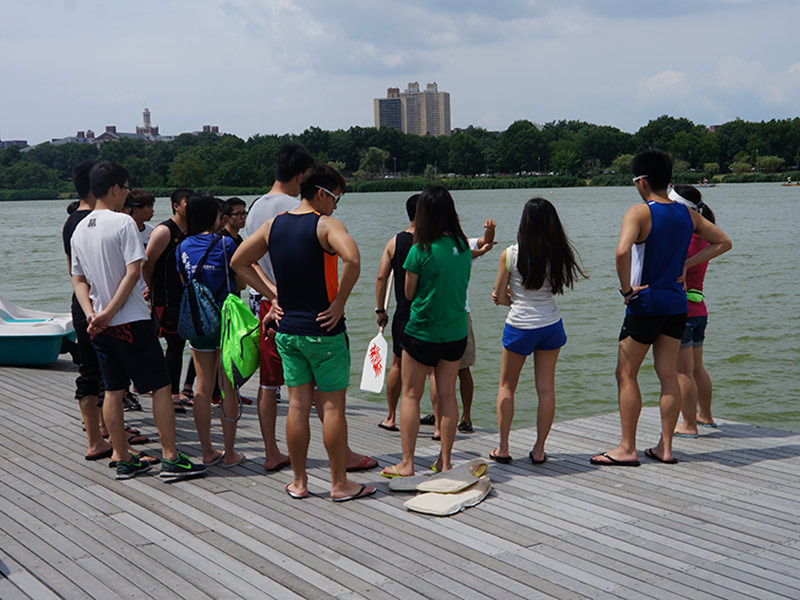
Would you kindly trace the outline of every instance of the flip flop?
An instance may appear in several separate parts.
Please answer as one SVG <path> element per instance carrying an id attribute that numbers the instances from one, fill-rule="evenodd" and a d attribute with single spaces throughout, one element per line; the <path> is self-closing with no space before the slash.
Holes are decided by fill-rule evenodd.
<path id="1" fill-rule="evenodd" d="M 383 477 L 390 479 L 405 477 L 410 477 L 400 474 L 396 466 L 392 465 L 394 466 L 386 467 L 394 472 L 386 472 L 385 470 L 380 473 Z"/>
<path id="2" fill-rule="evenodd" d="M 489 458 L 499 463 L 504 464 L 510 464 L 513 459 L 509 456 L 501 456 L 495 453 L 497 449 L 494 449 L 488 454 Z"/>
<path id="3" fill-rule="evenodd" d="M 656 455 L 652 448 L 649 448 L 644 451 L 644 453 L 647 457 L 655 460 L 661 463 L 668 464 L 674 464 L 678 463 L 678 459 L 673 458 L 669 460 L 666 460 Z"/>
<path id="4" fill-rule="evenodd" d="M 533 451 L 529 452 L 529 457 L 531 461 L 534 465 L 544 464 L 548 459 L 547 453 L 544 453 L 544 455 L 543 459 L 539 460 L 535 460 L 533 456 Z"/>
<path id="5" fill-rule="evenodd" d="M 422 417 L 420 419 L 420 424 L 425 425 L 434 425 L 435 421 L 435 417 L 433 414 L 429 414 Z"/>
<path id="6" fill-rule="evenodd" d="M 291 461 L 290 458 L 286 458 L 286 459 L 280 462 L 273 467 L 263 469 L 267 472 L 276 472 L 281 470 L 287 466 L 291 465 Z"/>
<path id="7" fill-rule="evenodd" d="M 85 455 L 85 460 L 90 461 L 95 461 L 100 460 L 111 457 L 113 453 L 113 448 L 109 448 L 108 450 L 98 453 L 94 454 L 89 454 Z"/>
<path id="8" fill-rule="evenodd" d="M 224 468 L 232 468 L 240 465 L 244 463 L 247 459 L 245 453 L 238 453 L 238 457 L 235 463 L 227 464 L 223 462 L 220 466 Z"/>
<path id="9" fill-rule="evenodd" d="M 386 425 L 382 422 L 378 424 L 378 427 L 388 431 L 392 431 L 394 432 L 399 431 L 399 429 L 396 425 L 390 426 Z"/>
<path id="10" fill-rule="evenodd" d="M 140 434 L 140 430 L 137 428 L 126 424 L 125 427 L 125 432 L 129 434 L 134 435 Z M 109 434 L 107 432 L 106 434 L 102 434 L 103 439 L 107 439 L 109 438 Z M 86 431 L 85 426 L 82 431 Z"/>
<path id="11" fill-rule="evenodd" d="M 432 435 L 431 438 L 434 441 L 441 441 L 441 436 Z"/>
<path id="12" fill-rule="evenodd" d="M 589 460 L 591 464 L 599 466 L 609 466 L 632 467 L 637 467 L 641 464 L 638 460 L 624 461 L 615 459 L 607 453 L 603 453 L 597 456 L 603 456 L 608 461 L 603 461 L 597 460 L 597 457 L 593 457 Z"/>
<path id="13" fill-rule="evenodd" d="M 298 500 L 304 499 L 308 497 L 308 492 L 304 495 L 298 494 L 289 490 L 289 485 L 292 483 L 290 482 L 286 484 L 285 483 L 284 489 L 289 496 L 293 499 Z"/>
<path id="14" fill-rule="evenodd" d="M 698 421 L 697 424 L 703 427 L 710 428 L 717 428 L 718 426 L 716 422 L 708 423 L 702 423 Z"/>
<path id="15" fill-rule="evenodd" d="M 339 498 L 331 498 L 333 502 L 341 503 L 369 496 L 375 493 L 377 489 L 373 487 L 370 491 L 364 491 L 368 488 L 366 484 L 362 484 L 359 489 L 356 493 L 352 495 Z"/>
<path id="16" fill-rule="evenodd" d="M 220 463 L 223 459 L 225 455 L 225 454 L 224 450 L 223 452 L 211 461 L 206 463 L 207 462 L 203 462 L 204 467 L 211 467 L 216 465 Z"/>
<path id="17" fill-rule="evenodd" d="M 138 433 L 136 433 L 129 436 L 127 441 L 129 445 L 138 445 L 150 443 L 150 439 L 147 437 Z"/>
<path id="18" fill-rule="evenodd" d="M 441 472 L 439 467 L 438 464 L 438 459 L 431 465 L 430 469 L 435 473 L 439 473 Z"/>
<path id="19" fill-rule="evenodd" d="M 699 437 L 699 434 L 687 434 L 674 432 L 672 436 L 677 437 L 695 439 Z"/>
<path id="20" fill-rule="evenodd" d="M 372 469 L 378 466 L 378 461 L 371 457 L 365 456 L 363 460 L 357 465 L 346 469 L 347 472 L 358 472 Z"/>

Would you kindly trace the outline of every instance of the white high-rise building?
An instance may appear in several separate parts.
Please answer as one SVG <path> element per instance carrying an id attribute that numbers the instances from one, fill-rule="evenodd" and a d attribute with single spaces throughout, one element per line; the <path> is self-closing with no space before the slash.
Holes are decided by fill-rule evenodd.
<path id="1" fill-rule="evenodd" d="M 419 82 L 410 82 L 405 92 L 399 92 L 399 88 L 388 88 L 386 98 L 374 98 L 374 115 L 376 127 L 393 127 L 405 133 L 421 135 L 450 135 L 451 131 L 450 114 L 450 94 L 446 92 L 439 92 L 436 82 L 427 84 L 424 91 L 420 91 Z"/>

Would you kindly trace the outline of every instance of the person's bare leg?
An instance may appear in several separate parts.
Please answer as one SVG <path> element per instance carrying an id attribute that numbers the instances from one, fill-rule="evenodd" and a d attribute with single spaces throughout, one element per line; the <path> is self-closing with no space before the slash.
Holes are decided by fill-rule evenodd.
<path id="1" fill-rule="evenodd" d="M 402 450 L 402 461 L 396 465 L 385 468 L 382 472 L 391 475 L 409 476 L 414 474 L 414 460 L 416 443 L 420 425 L 419 420 L 420 410 L 419 403 L 425 387 L 425 381 L 429 368 L 411 357 L 405 350 L 402 356 L 402 370 L 403 390 L 400 411 L 400 426 Z"/>
<path id="2" fill-rule="evenodd" d="M 102 412 L 98 406 L 98 397 L 95 395 L 89 395 L 82 398 L 78 401 L 87 438 L 88 446 L 86 456 L 93 456 L 101 454 L 112 448 L 112 445 L 103 438 L 100 427 Z"/>
<path id="3" fill-rule="evenodd" d="M 219 369 L 219 377 L 222 381 L 223 399 L 220 412 L 220 416 L 223 434 L 224 448 L 224 453 L 223 464 L 230 465 L 238 463 L 244 456 L 235 450 L 235 445 L 237 429 L 237 419 L 239 407 L 238 391 L 234 391 L 233 387 L 227 376 L 223 370 Z M 219 351 L 216 356 L 219 357 Z"/>
<path id="4" fill-rule="evenodd" d="M 543 461 L 545 457 L 545 443 L 553 423 L 555 411 L 555 370 L 560 349 L 553 350 L 537 350 L 534 354 L 535 383 L 538 397 L 537 420 L 537 438 L 532 450 L 532 457 L 534 461 Z"/>
<path id="5" fill-rule="evenodd" d="M 434 369 L 435 375 L 435 383 L 438 400 L 441 440 L 441 449 L 436 463 L 440 472 L 452 469 L 451 453 L 457 429 L 459 412 L 455 389 L 460 361 L 450 361 L 440 360 Z"/>
<path id="6" fill-rule="evenodd" d="M 355 495 L 360 489 L 362 485 L 348 480 L 346 475 L 347 459 L 347 426 L 345 414 L 346 388 L 333 392 L 319 392 L 314 395 L 319 395 L 318 410 L 324 414 L 322 421 L 323 425 L 323 440 L 329 459 L 331 474 L 331 498 L 341 498 Z M 367 486 L 365 493 L 371 492 L 374 488 Z"/>
<path id="7" fill-rule="evenodd" d="M 104 398 L 103 409 L 104 417 L 113 449 L 112 460 L 117 461 L 129 462 L 131 458 L 130 452 L 124 425 L 123 396 L 125 389 L 110 391 L 106 389 Z"/>
<path id="8" fill-rule="evenodd" d="M 459 389 L 462 406 L 461 422 L 472 422 L 471 409 L 474 392 L 474 383 L 470 368 L 468 367 L 458 371 Z"/>
<path id="9" fill-rule="evenodd" d="M 172 461 L 177 460 L 177 454 L 175 442 L 175 414 L 171 394 L 171 385 L 169 384 L 153 392 L 152 399 L 153 415 L 159 436 L 159 441 L 161 445 L 163 458 Z"/>
<path id="10" fill-rule="evenodd" d="M 712 382 L 710 377 L 703 364 L 703 346 L 693 347 L 694 361 L 694 376 L 697 388 L 697 402 L 698 406 L 697 421 L 704 424 L 709 425 L 714 423 L 711 406 L 712 406 Z"/>
<path id="11" fill-rule="evenodd" d="M 392 364 L 387 375 L 386 384 L 387 416 L 380 424 L 390 428 L 396 426 L 396 410 L 402 387 L 401 374 L 401 369 L 402 357 L 393 354 Z"/>
<path id="12" fill-rule="evenodd" d="M 223 453 L 214 448 L 211 439 L 211 398 L 215 385 L 217 369 L 217 355 L 215 351 L 202 351 L 192 350 L 192 354 L 196 372 L 196 388 L 193 412 L 195 424 L 202 450 L 202 462 L 206 464 L 210 463 L 218 458 Z"/>
<path id="13" fill-rule="evenodd" d="M 366 455 L 355 452 L 349 446 L 348 440 L 345 438 L 346 452 L 346 457 L 347 461 L 346 468 L 350 469 L 354 468 L 363 469 L 366 461 L 370 460 L 374 464 L 370 467 L 365 468 L 373 468 L 377 465 L 377 461 Z M 318 416 L 324 427 L 324 416 L 325 412 L 322 407 L 321 394 L 318 390 L 314 390 L 313 399 L 315 408 Z"/>
<path id="14" fill-rule="evenodd" d="M 313 383 L 307 383 L 299 386 L 289 387 L 289 404 L 286 422 L 286 434 L 287 444 L 292 466 L 294 478 L 287 488 L 292 493 L 304 497 L 307 493 L 307 484 L 306 463 L 310 434 L 309 418 L 311 406 L 313 401 Z"/>
<path id="15" fill-rule="evenodd" d="M 661 385 L 660 407 L 662 427 L 661 437 L 653 452 L 663 460 L 667 461 L 672 460 L 672 449 L 673 433 L 679 417 L 681 405 L 681 392 L 677 376 L 677 365 L 680 346 L 680 340 L 661 334 L 653 345 L 654 366 Z"/>
<path id="16" fill-rule="evenodd" d="M 264 469 L 268 471 L 274 470 L 279 465 L 284 463 L 290 457 L 281 453 L 278 447 L 276 437 L 277 406 L 276 395 L 276 390 L 262 387 L 259 387 L 257 401 L 260 428 L 265 448 L 265 456 Z"/>
<path id="17" fill-rule="evenodd" d="M 441 439 L 441 432 L 439 400 L 438 396 L 437 387 L 435 381 L 435 368 L 428 368 L 428 374 L 430 382 L 430 397 L 434 418 L 434 424 L 433 439 Z"/>
<path id="18" fill-rule="evenodd" d="M 509 436 L 514 414 L 514 396 L 521 372 L 527 357 L 510 351 L 504 348 L 502 352 L 499 381 L 496 404 L 499 439 L 499 444 L 495 452 L 496 456 L 506 457 L 510 455 L 509 444 Z"/>
<path id="19" fill-rule="evenodd" d="M 674 430 L 676 434 L 689 435 L 698 435 L 696 412 L 697 410 L 697 386 L 694 377 L 694 355 L 692 346 L 679 349 L 677 373 L 678 382 L 682 399 L 682 403 L 681 412 L 683 417 L 683 421 L 677 424 Z"/>
<path id="20" fill-rule="evenodd" d="M 637 378 L 639 369 L 650 346 L 636 341 L 629 336 L 619 342 L 616 372 L 621 428 L 621 440 L 619 446 L 605 453 L 619 461 L 633 461 L 637 459 L 636 450 L 636 435 L 642 400 Z M 595 455 L 594 459 L 599 462 L 612 462 L 601 455 Z"/>

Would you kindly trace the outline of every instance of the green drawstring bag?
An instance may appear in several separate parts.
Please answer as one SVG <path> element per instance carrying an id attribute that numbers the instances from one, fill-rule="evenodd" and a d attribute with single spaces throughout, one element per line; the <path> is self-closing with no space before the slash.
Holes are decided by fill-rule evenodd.
<path id="1" fill-rule="evenodd" d="M 221 311 L 221 357 L 222 365 L 226 375 L 235 389 L 239 388 L 249 379 L 259 366 L 259 345 L 260 325 L 258 319 L 252 313 L 247 305 L 236 294 L 229 294 L 223 304 Z"/>

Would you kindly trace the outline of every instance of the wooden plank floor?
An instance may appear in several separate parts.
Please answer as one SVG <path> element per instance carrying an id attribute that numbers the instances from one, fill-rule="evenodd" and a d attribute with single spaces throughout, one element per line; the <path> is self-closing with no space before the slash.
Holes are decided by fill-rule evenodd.
<path id="1" fill-rule="evenodd" d="M 548 442 L 549 463 L 535 467 L 526 459 L 535 431 L 512 432 L 513 464 L 490 466 L 494 490 L 481 505 L 446 519 L 407 512 L 401 505 L 408 495 L 392 494 L 376 470 L 352 476 L 358 481 L 376 484 L 380 491 L 370 499 L 338 505 L 327 499 L 329 474 L 318 423 L 314 422 L 309 460 L 310 490 L 319 496 L 292 502 L 281 488 L 290 478 L 290 470 L 268 475 L 262 471 L 263 451 L 255 408 L 246 406 L 239 430 L 240 447 L 252 460 L 233 470 L 213 468 L 205 479 L 168 485 L 148 475 L 117 483 L 105 463 L 84 462 L 85 443 L 73 394 L 73 366 L 63 360 L 46 369 L 0 368 L 0 599 L 25 598 L 184 598 L 495 599 L 566 598 L 800 598 L 800 435 L 721 420 L 719 429 L 704 431 L 701 438 L 676 440 L 677 467 L 642 459 L 641 468 L 593 468 L 587 461 L 592 453 L 614 447 L 619 433 L 617 414 L 557 423 Z M 382 404 L 352 400 L 348 409 L 351 446 L 379 458 L 382 465 L 393 464 L 399 457 L 400 436 L 375 427 L 384 414 Z M 458 436 L 455 447 L 456 462 L 487 454 L 497 437 L 488 429 Z M 178 416 L 178 445 L 191 456 L 199 455 L 191 413 Z M 657 408 L 644 410 L 638 435 L 642 449 L 654 443 L 659 429 Z M 418 447 L 419 470 L 427 469 L 438 449 L 423 425 Z M 126 413 L 127 420 L 155 438 L 150 411 Z M 279 404 L 278 432 L 282 449 L 286 403 Z M 219 424 L 214 422 L 215 441 L 221 442 Z M 252 382 L 245 391 L 255 396 Z"/>

